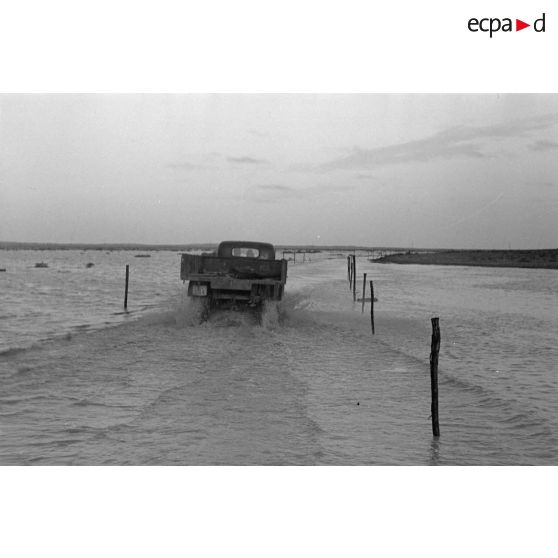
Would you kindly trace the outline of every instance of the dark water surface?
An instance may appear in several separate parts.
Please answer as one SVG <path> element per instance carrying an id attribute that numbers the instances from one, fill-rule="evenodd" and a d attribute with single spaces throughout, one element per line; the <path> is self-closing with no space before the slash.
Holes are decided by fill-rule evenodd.
<path id="1" fill-rule="evenodd" d="M 2 253 L 2 304 L 0 326 L 0 464 L 124 464 L 417 465 L 432 464 L 507 465 L 558 464 L 557 271 L 546 270 L 380 265 L 358 259 L 359 275 L 365 270 L 374 281 L 376 293 L 376 335 L 371 337 L 368 307 L 363 315 L 348 290 L 345 258 L 329 259 L 316 255 L 311 263 L 290 266 L 286 299 L 279 310 L 270 306 L 260 325 L 251 315 L 222 312 L 200 326 L 178 278 L 178 253 L 154 251 L 151 258 L 132 259 L 131 253 L 62 251 L 37 253 L 20 251 Z M 442 339 L 440 358 L 440 441 L 433 441 L 431 433 L 429 359 L 432 316 L 440 316 Z M 130 314 L 121 314 L 125 263 L 131 263 Z M 34 262 L 48 260 L 48 269 L 34 269 Z"/>

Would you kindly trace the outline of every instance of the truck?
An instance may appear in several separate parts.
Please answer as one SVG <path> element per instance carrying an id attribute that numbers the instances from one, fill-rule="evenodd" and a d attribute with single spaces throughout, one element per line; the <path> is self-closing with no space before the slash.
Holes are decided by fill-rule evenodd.
<path id="1" fill-rule="evenodd" d="M 213 309 L 220 308 L 237 310 L 252 309 L 260 312 L 265 303 L 282 300 L 287 277 L 287 260 L 276 258 L 274 245 L 268 243 L 248 241 L 224 241 L 219 244 L 216 252 L 200 254 L 185 253 L 181 255 L 181 278 L 183 282 L 188 281 L 188 296 L 200 300 L 202 309 L 202 320 L 207 318 Z"/>

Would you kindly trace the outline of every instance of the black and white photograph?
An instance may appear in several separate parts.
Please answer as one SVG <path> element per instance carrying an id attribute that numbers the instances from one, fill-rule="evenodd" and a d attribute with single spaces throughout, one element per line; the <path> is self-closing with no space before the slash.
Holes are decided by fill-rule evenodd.
<path id="1" fill-rule="evenodd" d="M 5 95 L 0 98 L 3 197 L 1 261 L 3 292 L 0 366 L 2 372 L 0 462 L 7 465 L 554 465 L 558 460 L 556 347 L 558 270 L 557 225 L 558 95 L 204 95 Z"/>

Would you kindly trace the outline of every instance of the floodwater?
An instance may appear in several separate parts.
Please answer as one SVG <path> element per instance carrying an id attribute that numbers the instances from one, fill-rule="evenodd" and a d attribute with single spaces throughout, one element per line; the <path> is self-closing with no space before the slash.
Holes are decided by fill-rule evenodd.
<path id="1" fill-rule="evenodd" d="M 375 282 L 375 336 L 371 334 L 369 304 L 353 303 L 347 280 L 346 254 L 314 254 L 310 263 L 290 265 L 286 296 L 279 308 L 269 306 L 260 323 L 247 313 L 219 312 L 201 325 L 179 279 L 179 253 L 150 251 L 150 258 L 134 258 L 135 252 L 71 251 L 0 251 L 2 302 L 0 309 L 0 464 L 141 465 L 558 465 L 558 343 L 557 270 L 483 268 L 378 264 L 357 257 L 359 297 L 363 271 Z M 441 339 L 439 382 L 441 438 L 434 440 L 431 427 L 429 362 L 431 322 L 431 317 L 440 316 Z M 123 313 L 124 267 L 130 263 L 129 313 Z M 48 268 L 34 268 L 35 262 L 48 262 Z"/>

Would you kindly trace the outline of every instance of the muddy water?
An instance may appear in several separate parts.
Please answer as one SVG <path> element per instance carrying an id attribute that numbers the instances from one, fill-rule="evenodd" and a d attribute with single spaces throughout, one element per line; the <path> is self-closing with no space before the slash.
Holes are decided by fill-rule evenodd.
<path id="1" fill-rule="evenodd" d="M 4 351 L 0 356 L 0 464 L 267 464 L 271 465 L 476 464 L 554 464 L 558 463 L 557 354 L 555 346 L 557 272 L 550 270 L 535 270 L 381 265 L 359 261 L 359 274 L 365 270 L 376 284 L 376 336 L 371 336 L 368 309 L 364 315 L 347 288 L 345 258 L 324 259 L 290 267 L 286 299 L 279 309 L 271 307 L 260 324 L 250 315 L 221 311 L 201 326 L 175 275 L 160 270 L 176 269 L 177 254 L 163 253 L 135 265 L 144 267 L 131 298 L 141 309 L 126 318 L 115 314 L 107 279 L 112 269 L 120 269 L 123 257 L 99 254 L 97 275 L 85 275 L 72 252 L 63 255 L 69 281 L 62 287 L 51 277 L 22 269 L 35 290 L 50 291 L 4 309 Z M 440 358 L 440 441 L 431 440 L 429 376 L 430 316 L 440 316 L 442 339 Z M 65 306 L 70 284 L 97 295 L 93 306 Z M 16 346 L 17 332 L 25 332 L 26 346 Z"/>

